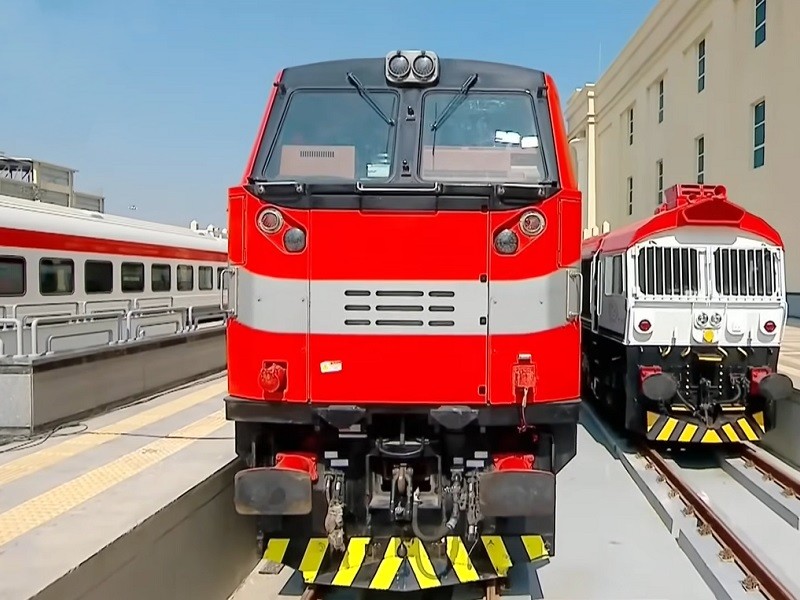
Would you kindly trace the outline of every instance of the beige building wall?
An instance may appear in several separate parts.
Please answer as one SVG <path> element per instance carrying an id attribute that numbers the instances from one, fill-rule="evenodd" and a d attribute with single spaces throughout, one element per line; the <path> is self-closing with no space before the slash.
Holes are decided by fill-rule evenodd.
<path id="1" fill-rule="evenodd" d="M 575 91 L 567 101 L 566 118 L 579 180 L 585 198 L 584 225 L 588 231 L 602 231 L 604 222 L 612 229 L 651 215 L 660 200 L 660 191 L 676 183 L 701 182 L 726 185 L 732 200 L 777 226 L 787 247 L 788 291 L 799 295 L 792 314 L 800 314 L 800 121 L 800 0 L 661 0 L 598 82 Z M 763 165 L 756 155 L 756 141 L 763 131 Z M 762 114 L 759 102 L 763 102 L 764 124 L 757 128 L 756 117 Z M 758 27 L 757 45 L 757 15 L 766 13 L 765 24 Z M 630 138 L 630 110 L 633 115 L 632 144 Z"/>

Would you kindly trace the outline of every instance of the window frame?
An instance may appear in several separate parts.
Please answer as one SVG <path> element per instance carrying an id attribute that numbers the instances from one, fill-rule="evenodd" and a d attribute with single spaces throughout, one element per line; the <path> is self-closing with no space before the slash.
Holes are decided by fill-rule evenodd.
<path id="1" fill-rule="evenodd" d="M 703 92 L 705 88 L 706 70 L 706 39 L 704 38 L 698 42 L 697 47 L 697 92 L 699 93 Z"/>
<path id="2" fill-rule="evenodd" d="M 19 298 L 24 297 L 27 293 L 27 261 L 25 257 L 20 255 L 8 255 L 4 254 L 0 256 L 0 262 L 6 262 L 6 264 L 12 263 L 21 264 L 22 270 L 22 277 L 21 281 L 22 289 L 22 293 L 4 293 L 0 292 L 0 298 Z"/>
<path id="3" fill-rule="evenodd" d="M 194 265 L 187 264 L 178 264 L 176 268 L 176 292 L 191 292 L 195 290 L 194 281 L 195 270 Z M 184 270 L 188 269 L 191 274 L 189 281 L 189 287 L 185 289 L 181 287 L 181 276 L 180 274 L 182 269 Z"/>
<path id="4" fill-rule="evenodd" d="M 696 182 L 699 184 L 704 184 L 705 180 L 705 135 L 700 135 L 695 140 L 696 174 Z"/>
<path id="5" fill-rule="evenodd" d="M 766 0 L 754 0 L 754 47 L 757 48 L 763 44 L 766 40 L 767 10 Z M 759 17 L 759 8 L 763 7 L 763 13 L 761 21 Z"/>
<path id="6" fill-rule="evenodd" d="M 151 284 L 150 289 L 152 293 L 167 293 L 172 291 L 172 265 L 168 263 L 151 263 L 150 268 L 150 274 Z M 162 270 L 166 266 L 166 271 L 169 275 L 168 280 L 168 287 L 164 290 L 156 290 L 154 285 L 157 278 L 153 276 L 157 267 Z M 158 280 L 161 281 L 160 276 Z"/>
<path id="7" fill-rule="evenodd" d="M 198 291 L 215 291 L 214 282 L 214 267 L 207 265 L 199 265 L 198 268 L 198 275 L 197 279 L 198 287 Z M 210 279 L 210 287 L 203 287 L 203 273 L 209 271 L 211 272 Z"/>
<path id="8" fill-rule="evenodd" d="M 38 264 L 39 294 L 44 297 L 71 296 L 75 294 L 75 287 L 76 271 L 74 259 L 54 256 L 44 256 L 39 259 Z M 60 264 L 68 264 L 70 269 L 70 288 L 68 291 L 60 292 L 53 292 L 45 293 L 42 289 L 43 280 L 42 279 L 42 268 L 44 261 L 58 262 Z"/>
<path id="9" fill-rule="evenodd" d="M 753 169 L 761 168 L 765 165 L 766 127 L 766 100 L 762 99 L 752 105 L 753 131 L 753 150 L 752 163 Z M 760 122 L 758 114 L 759 106 L 762 110 L 762 117 Z M 759 133 L 759 128 L 761 128 L 761 142 L 758 141 Z"/>
<path id="10" fill-rule="evenodd" d="M 663 162 L 663 158 L 661 158 L 656 161 L 656 169 L 657 205 L 663 204 L 664 200 L 664 179 Z"/>
<path id="11" fill-rule="evenodd" d="M 658 83 L 658 113 L 657 120 L 658 124 L 663 123 L 664 117 L 664 78 L 662 77 Z"/>
<path id="12" fill-rule="evenodd" d="M 627 187 L 628 213 L 629 217 L 633 215 L 633 176 L 629 176 L 626 181 Z"/>
<path id="13" fill-rule="evenodd" d="M 632 106 L 627 110 L 628 116 L 628 145 L 632 146 L 634 142 L 634 107 Z"/>
<path id="14" fill-rule="evenodd" d="M 111 294 L 114 292 L 114 265 L 112 261 L 108 260 L 86 259 L 83 265 L 83 274 L 84 292 L 86 295 Z M 87 288 L 88 281 L 87 272 L 87 267 L 90 263 L 96 265 L 110 266 L 110 277 L 109 279 L 111 284 L 110 288 L 98 291 L 89 291 Z"/>

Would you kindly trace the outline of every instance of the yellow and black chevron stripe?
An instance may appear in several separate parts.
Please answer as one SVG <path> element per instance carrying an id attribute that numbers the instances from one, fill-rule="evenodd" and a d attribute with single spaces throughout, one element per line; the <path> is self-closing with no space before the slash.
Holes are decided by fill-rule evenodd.
<path id="1" fill-rule="evenodd" d="M 385 538 L 351 537 L 344 552 L 330 550 L 327 538 L 296 539 L 272 538 L 268 540 L 264 559 L 293 568 L 301 573 L 306 584 L 327 585 L 393 591 L 414 591 L 505 577 L 512 566 L 547 558 L 549 554 L 542 536 L 488 536 L 482 536 L 471 549 L 460 537 L 447 537 L 440 543 L 427 543 L 415 538 L 403 541 L 407 551 L 404 557 L 398 556 L 400 537 Z"/>
<path id="2" fill-rule="evenodd" d="M 747 441 L 756 442 L 761 440 L 765 431 L 764 416 L 762 412 L 736 417 L 731 417 L 729 421 L 717 427 L 708 427 L 692 423 L 687 420 L 647 411 L 647 429 L 646 438 L 651 441 L 656 441 L 705 444 L 712 443 L 735 443 Z"/>

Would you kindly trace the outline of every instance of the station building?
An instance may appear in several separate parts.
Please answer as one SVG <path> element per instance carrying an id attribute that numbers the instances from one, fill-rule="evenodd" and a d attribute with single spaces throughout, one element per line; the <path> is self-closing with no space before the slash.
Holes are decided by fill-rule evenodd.
<path id="1" fill-rule="evenodd" d="M 800 315 L 800 121 L 797 117 L 800 88 L 800 0 L 660 0 L 615 60 L 595 83 L 576 90 L 567 100 L 566 117 L 573 158 L 584 199 L 584 236 L 606 231 L 649 216 L 663 199 L 665 189 L 677 183 L 694 182 L 725 185 L 730 199 L 767 220 L 779 229 L 787 248 L 787 284 L 791 317 Z"/>

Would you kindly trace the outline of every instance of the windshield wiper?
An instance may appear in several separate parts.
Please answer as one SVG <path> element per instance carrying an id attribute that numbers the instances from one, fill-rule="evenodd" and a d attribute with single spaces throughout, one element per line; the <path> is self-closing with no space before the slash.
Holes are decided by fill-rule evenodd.
<path id="1" fill-rule="evenodd" d="M 395 126 L 395 121 L 386 115 L 369 94 L 367 90 L 359 80 L 352 72 L 348 72 L 347 75 L 348 82 L 352 84 L 358 90 L 359 94 L 389 126 Z"/>
<path id="2" fill-rule="evenodd" d="M 431 131 L 434 131 L 443 124 L 445 120 L 449 117 L 456 107 L 456 103 L 464 99 L 472 86 L 477 82 L 478 74 L 476 73 L 467 78 L 467 79 L 462 85 L 459 91 L 446 106 L 442 113 L 434 122 L 431 126 Z"/>

